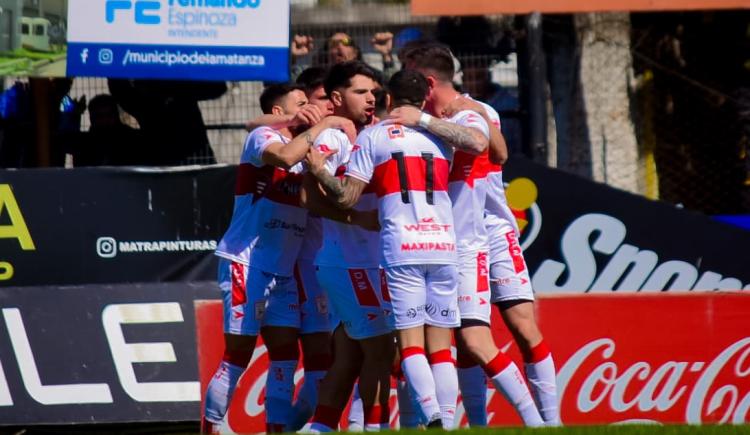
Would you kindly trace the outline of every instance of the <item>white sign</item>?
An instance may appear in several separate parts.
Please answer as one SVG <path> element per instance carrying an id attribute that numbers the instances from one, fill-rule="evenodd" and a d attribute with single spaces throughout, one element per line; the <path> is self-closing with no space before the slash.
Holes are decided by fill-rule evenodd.
<path id="1" fill-rule="evenodd" d="M 283 81 L 288 80 L 289 0 L 71 0 L 69 4 L 68 61 L 68 75 L 138 78 L 162 78 L 224 80 L 270 80 Z"/>

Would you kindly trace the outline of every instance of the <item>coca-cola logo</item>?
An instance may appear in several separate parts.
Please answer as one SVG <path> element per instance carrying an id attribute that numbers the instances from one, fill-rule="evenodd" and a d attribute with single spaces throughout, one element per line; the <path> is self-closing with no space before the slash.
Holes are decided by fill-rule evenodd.
<path id="1" fill-rule="evenodd" d="M 750 406 L 750 336 L 737 341 L 722 350 L 711 361 L 687 361 L 671 360 L 657 363 L 644 360 L 618 364 L 617 345 L 612 338 L 600 338 L 587 343 L 571 356 L 560 369 L 557 376 L 558 392 L 563 408 L 563 419 L 572 415 L 577 419 L 588 413 L 596 421 L 613 421 L 603 416 L 615 416 L 616 421 L 670 421 L 694 424 L 705 423 L 742 423 L 748 421 Z"/>

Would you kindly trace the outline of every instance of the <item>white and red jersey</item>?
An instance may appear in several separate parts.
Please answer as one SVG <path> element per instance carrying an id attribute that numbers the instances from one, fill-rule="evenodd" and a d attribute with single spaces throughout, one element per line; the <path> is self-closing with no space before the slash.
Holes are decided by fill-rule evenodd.
<path id="1" fill-rule="evenodd" d="M 474 155 L 461 151 L 456 151 L 449 179 L 449 193 L 453 208 L 453 214 L 455 222 L 458 252 L 461 257 L 473 255 L 478 252 L 486 252 L 488 248 L 488 239 L 484 219 L 485 202 L 487 194 L 487 185 L 486 180 L 489 163 L 488 151 L 478 155 Z M 483 117 L 472 111 L 462 111 L 445 120 L 459 125 L 477 129 L 489 138 L 489 127 Z"/>
<path id="2" fill-rule="evenodd" d="M 309 212 L 308 214 L 305 229 L 305 234 L 298 257 L 299 260 L 314 262 L 318 252 L 322 245 L 323 233 L 323 227 L 322 218 Z"/>
<path id="3" fill-rule="evenodd" d="M 507 203 L 502 175 L 502 165 L 489 163 L 487 178 L 487 195 L 485 209 L 485 222 L 489 236 L 491 245 L 502 235 L 512 230 L 519 236 L 519 230 L 514 216 L 510 208 Z M 498 113 L 490 106 L 485 103 L 480 102 L 485 109 L 493 125 L 501 130 L 501 122 Z"/>
<path id="4" fill-rule="evenodd" d="M 240 160 L 235 188 L 235 197 L 233 215 L 230 225 L 215 251 L 218 256 L 274 274 L 282 276 L 292 276 L 294 264 L 304 237 L 307 214 L 306 209 L 300 207 L 301 164 L 296 165 L 289 171 L 265 164 L 262 159 L 263 151 L 272 143 L 288 143 L 289 139 L 270 127 L 261 127 L 252 131 L 247 137 Z"/>
<path id="5" fill-rule="evenodd" d="M 436 264 L 457 264 L 455 231 L 450 199 L 447 191 L 452 148 L 434 136 L 421 130 L 381 123 L 362 132 L 355 142 L 362 148 L 352 156 L 345 175 L 370 183 L 375 190 L 378 200 L 382 264 L 386 266 Z"/>
<path id="6" fill-rule="evenodd" d="M 350 268 L 377 268 L 379 264 L 379 236 L 377 232 L 365 230 L 357 226 L 343 223 L 323 218 L 323 242 L 314 263 L 319 266 Z M 331 175 L 343 176 L 344 169 L 352 155 L 359 152 L 344 133 L 337 129 L 326 129 L 318 135 L 313 146 L 321 152 L 334 150 L 338 151 L 327 160 L 326 167 Z M 375 195 L 370 189 L 366 189 L 354 208 L 364 211 L 377 209 L 377 201 Z"/>

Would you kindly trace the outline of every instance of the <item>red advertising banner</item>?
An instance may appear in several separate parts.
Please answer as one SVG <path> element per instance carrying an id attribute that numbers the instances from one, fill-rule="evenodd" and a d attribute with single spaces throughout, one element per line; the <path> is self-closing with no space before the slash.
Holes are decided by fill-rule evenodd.
<path id="1" fill-rule="evenodd" d="M 687 423 L 750 423 L 750 295 L 739 293 L 624 295 L 588 295 L 541 297 L 537 304 L 538 320 L 555 359 L 562 420 L 564 424 L 602 424 L 626 422 Z M 247 371 L 239 383 L 226 420 L 226 429 L 244 433 L 264 432 L 263 398 L 267 364 L 264 346 L 260 344 Z M 199 302 L 196 306 L 201 386 L 204 390 L 218 363 L 223 349 L 221 335 L 221 306 L 219 302 Z M 497 426 L 521 425 L 514 411 L 494 389 L 489 389 L 489 424 Z M 508 332 L 500 326 L 494 329 L 496 342 L 521 366 L 521 358 Z M 501 318 L 494 312 L 493 325 L 502 325 Z M 463 410 L 458 409 L 457 418 L 464 426 Z M 392 413 L 393 425 L 397 420 L 394 398 Z M 300 367 L 298 371 L 299 381 L 304 370 Z"/>

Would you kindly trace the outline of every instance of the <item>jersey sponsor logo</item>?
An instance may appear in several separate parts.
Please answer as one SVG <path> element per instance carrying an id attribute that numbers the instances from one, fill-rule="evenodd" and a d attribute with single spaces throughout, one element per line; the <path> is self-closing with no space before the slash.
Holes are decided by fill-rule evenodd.
<path id="1" fill-rule="evenodd" d="M 432 234 L 444 232 L 449 232 L 452 226 L 453 225 L 436 223 L 434 217 L 429 218 L 425 218 L 421 219 L 418 223 L 408 224 L 404 224 L 404 230 L 408 232 L 416 232 L 420 234 L 430 235 Z"/>
<path id="2" fill-rule="evenodd" d="M 412 243 L 402 243 L 401 247 L 401 251 L 440 251 L 453 252 L 457 249 L 454 243 L 440 242 L 420 242 L 418 243 L 414 242 Z"/>
<path id="3" fill-rule="evenodd" d="M 316 146 L 316 147 L 318 151 L 323 152 L 330 152 L 331 150 L 331 148 L 327 145 L 322 143 Z"/>
<path id="4" fill-rule="evenodd" d="M 394 126 L 390 126 L 387 130 L 388 137 L 391 139 L 404 138 L 405 136 L 404 132 L 404 128 L 400 125 L 392 125 Z"/>
<path id="5" fill-rule="evenodd" d="M 280 229 L 288 231 L 294 231 L 294 235 L 297 237 L 304 237 L 305 227 L 300 226 L 294 223 L 289 223 L 284 221 L 280 219 L 274 218 L 264 224 L 264 228 L 271 230 L 276 229 Z"/>

